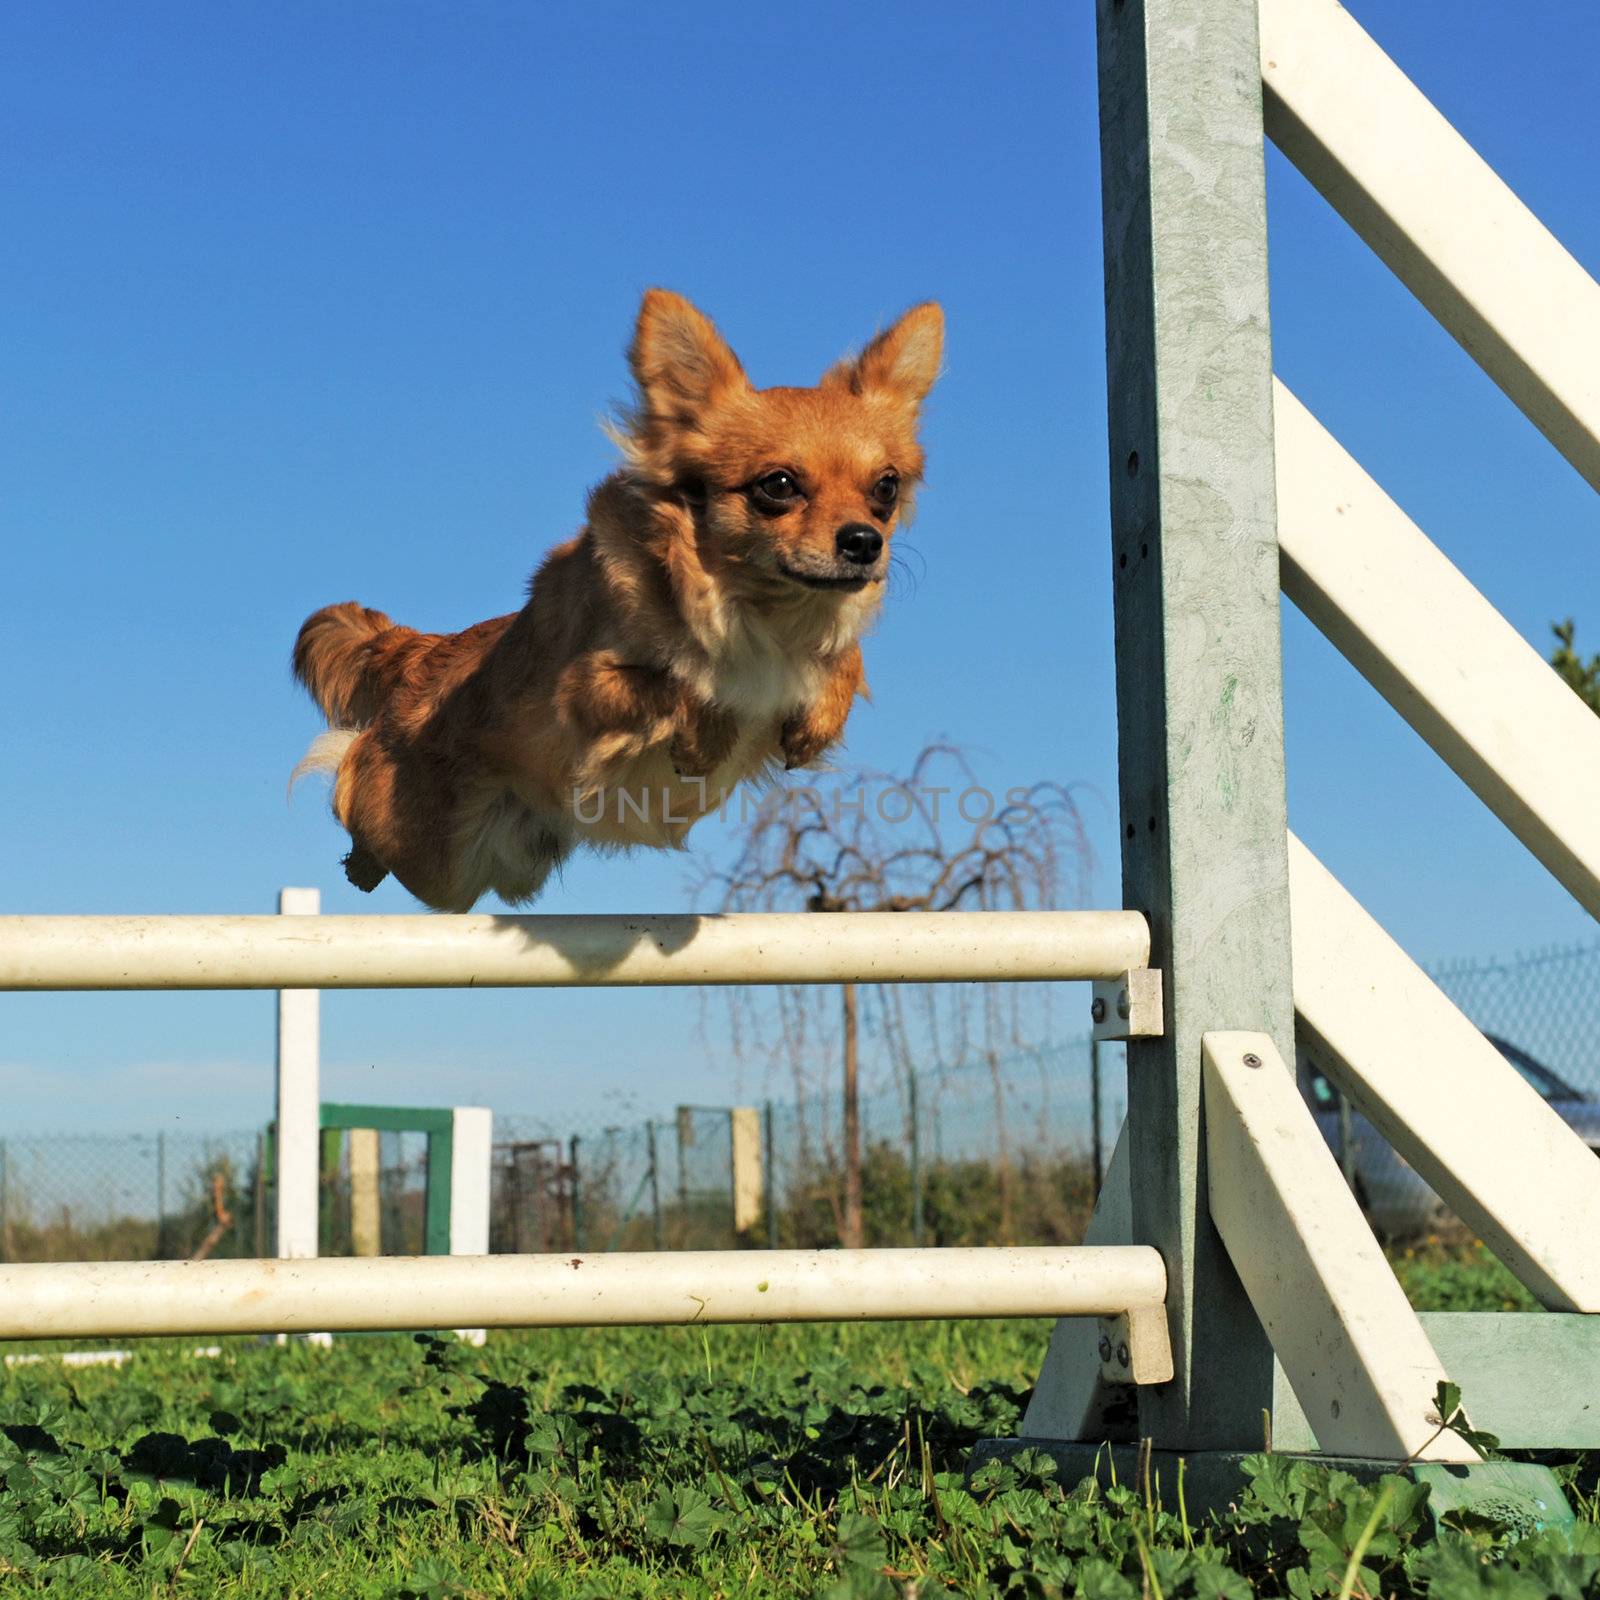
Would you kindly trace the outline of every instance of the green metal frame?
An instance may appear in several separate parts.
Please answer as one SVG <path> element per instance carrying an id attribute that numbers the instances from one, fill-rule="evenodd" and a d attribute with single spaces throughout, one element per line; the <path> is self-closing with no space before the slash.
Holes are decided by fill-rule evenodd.
<path id="1" fill-rule="evenodd" d="M 359 1105 L 347 1103 L 323 1102 L 318 1109 L 321 1134 L 319 1168 L 324 1177 L 337 1170 L 340 1148 L 338 1135 L 349 1130 L 369 1128 L 384 1132 L 419 1132 L 427 1136 L 424 1226 L 424 1255 L 448 1255 L 450 1251 L 450 1199 L 452 1186 L 454 1117 L 451 1109 Z M 267 1126 L 262 1153 L 265 1170 L 276 1179 L 276 1124 Z"/>
<path id="2" fill-rule="evenodd" d="M 453 1112 L 449 1109 L 417 1108 L 325 1102 L 320 1106 L 319 1124 L 325 1135 L 356 1129 L 375 1129 L 381 1132 L 426 1134 L 427 1138 L 424 1243 L 425 1255 L 448 1255 L 450 1251 L 450 1203 L 453 1168 Z"/>

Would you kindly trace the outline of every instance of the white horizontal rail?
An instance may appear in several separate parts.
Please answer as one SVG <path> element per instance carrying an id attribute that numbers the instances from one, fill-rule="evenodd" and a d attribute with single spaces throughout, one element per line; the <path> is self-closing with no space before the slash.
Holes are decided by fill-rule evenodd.
<path id="1" fill-rule="evenodd" d="M 1282 587 L 1285 593 L 1592 915 L 1600 918 L 1600 720 L 1280 382 L 1275 384 L 1275 423 Z"/>
<path id="2" fill-rule="evenodd" d="M 0 1267 L 0 1338 L 84 1337 L 218 1333 L 393 1330 L 460 1326 L 527 1327 L 1114 1315 L 1163 1302 L 1166 1270 L 1154 1248 L 1122 1246 L 826 1251 L 746 1251 L 533 1256 L 330 1258 L 312 1260 L 30 1264 Z"/>
<path id="3" fill-rule="evenodd" d="M 1600 1160 L 1296 837 L 1289 844 L 1294 993 L 1298 1022 L 1311 1055 L 1420 1175 L 1547 1307 L 1558 1310 L 1600 1313 Z"/>
<path id="4" fill-rule="evenodd" d="M 1335 0 L 1261 0 L 1259 25 L 1267 134 L 1402 281 L 1591 484 L 1600 489 L 1600 287 Z"/>
<path id="5" fill-rule="evenodd" d="M 1468 1444 L 1429 1421 L 1437 1385 L 1448 1376 L 1387 1261 L 1271 1036 L 1246 1032 L 1211 1032 L 1202 1039 L 1209 1209 L 1243 1285 L 1324 1451 L 1334 1455 L 1386 1459 L 1411 1458 L 1468 1462 L 1478 1459 Z"/>
<path id="6" fill-rule="evenodd" d="M 425 915 L 298 917 L 254 916 L 0 916 L 0 990 L 238 989 L 690 985 L 1072 980 L 1111 978 L 1149 963 L 1149 926 L 1139 912 L 1030 912 L 681 915 Z"/>

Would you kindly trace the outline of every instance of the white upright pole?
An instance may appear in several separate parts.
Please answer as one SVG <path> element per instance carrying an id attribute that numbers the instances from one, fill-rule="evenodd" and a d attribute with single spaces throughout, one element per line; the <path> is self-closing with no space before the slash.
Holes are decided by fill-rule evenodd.
<path id="1" fill-rule="evenodd" d="M 276 1097 L 277 1253 L 278 1259 L 314 1259 L 318 1253 L 319 1120 L 320 1092 L 319 991 L 312 989 L 280 989 L 277 998 L 277 1093 Z M 280 891 L 278 910 L 282 915 L 317 915 L 320 910 L 320 891 L 314 888 L 285 888 Z"/>
<path id="2" fill-rule="evenodd" d="M 455 1256 L 480 1256 L 489 1254 L 492 1167 L 493 1117 L 491 1109 L 479 1107 L 455 1107 L 452 1111 L 452 1158 L 450 1192 L 450 1255 Z M 484 1327 L 455 1329 L 458 1337 L 469 1343 L 482 1346 L 486 1338 Z"/>
<path id="3" fill-rule="evenodd" d="M 452 1113 L 453 1128 L 450 1209 L 450 1255 L 485 1255 L 489 1253 L 490 1201 L 493 1115 L 491 1109 L 479 1107 L 454 1107 Z"/>

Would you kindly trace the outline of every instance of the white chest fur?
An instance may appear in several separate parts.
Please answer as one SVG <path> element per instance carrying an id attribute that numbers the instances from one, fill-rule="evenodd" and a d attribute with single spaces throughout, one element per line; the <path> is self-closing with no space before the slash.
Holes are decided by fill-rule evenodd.
<path id="1" fill-rule="evenodd" d="M 781 719 L 812 703 L 819 696 L 837 652 L 855 642 L 867 617 L 868 605 L 852 603 L 834 614 L 823 638 L 812 637 L 800 646 L 784 627 L 758 615 L 742 618 L 729 627 L 706 662 L 685 675 L 693 688 L 708 701 L 733 713 L 741 723 L 756 724 Z"/>

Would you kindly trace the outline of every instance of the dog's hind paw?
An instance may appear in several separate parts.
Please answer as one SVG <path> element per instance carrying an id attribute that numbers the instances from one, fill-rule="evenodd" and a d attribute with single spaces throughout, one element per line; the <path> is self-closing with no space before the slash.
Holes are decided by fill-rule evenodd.
<path id="1" fill-rule="evenodd" d="M 388 869 L 360 843 L 356 842 L 348 854 L 341 859 L 348 882 L 363 892 L 370 893 L 388 876 Z"/>

